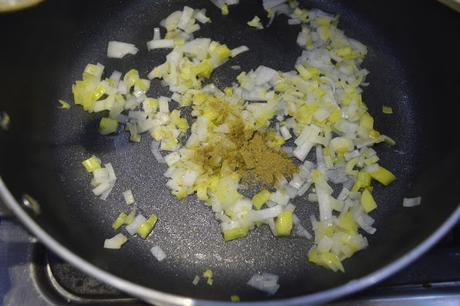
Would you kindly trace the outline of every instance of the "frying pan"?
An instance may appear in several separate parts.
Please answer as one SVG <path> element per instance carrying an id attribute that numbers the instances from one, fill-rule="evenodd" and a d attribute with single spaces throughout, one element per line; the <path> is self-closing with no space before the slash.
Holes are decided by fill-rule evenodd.
<path id="1" fill-rule="evenodd" d="M 0 132 L 0 184 L 1 198 L 31 232 L 56 253 L 85 272 L 126 292 L 151 303 L 166 304 L 209 304 L 228 301 L 231 294 L 239 294 L 243 301 L 261 301 L 266 304 L 292 305 L 325 302 L 372 285 L 405 266 L 435 243 L 459 219 L 460 149 L 458 138 L 460 47 L 460 16 L 434 1 L 306 1 L 301 4 L 307 8 L 318 8 L 341 16 L 340 26 L 348 35 L 368 45 L 369 53 L 363 66 L 370 70 L 369 85 L 364 91 L 364 99 L 376 121 L 376 128 L 396 140 L 397 146 L 377 146 L 381 163 L 397 174 L 397 181 L 387 188 L 375 187 L 375 196 L 380 208 L 375 213 L 377 232 L 369 238 L 370 246 L 344 262 L 346 273 L 335 273 L 307 263 L 307 253 L 312 241 L 296 238 L 275 239 L 266 226 L 255 230 L 246 238 L 225 243 L 212 212 L 193 197 L 179 203 L 165 187 L 164 166 L 157 164 L 150 152 L 148 136 L 139 144 L 130 143 L 126 133 L 105 137 L 97 134 L 97 124 L 100 114 L 88 114 L 75 106 L 66 112 L 56 108 L 58 98 L 71 100 L 71 85 L 78 78 L 87 63 L 103 63 L 107 72 L 137 68 L 144 77 L 153 67 L 163 62 L 166 51 L 148 52 L 144 47 L 161 19 L 187 4 L 206 9 L 213 22 L 198 33 L 234 47 L 244 44 L 252 50 L 231 61 L 247 71 L 262 65 L 285 71 L 291 69 L 301 50 L 294 44 L 299 27 L 287 25 L 284 17 L 278 17 L 270 28 L 263 31 L 252 30 L 245 25 L 255 14 L 264 15 L 260 1 L 243 1 L 225 17 L 207 1 L 74 1 L 50 1 L 27 11 L 0 16 L 1 41 L 0 58 L 1 109 L 11 115 L 11 129 Z M 114 235 L 110 225 L 120 212 L 128 210 L 120 193 L 127 189 L 133 189 L 139 209 L 146 214 L 156 212 L 161 220 L 147 241 L 132 239 L 119 251 L 102 249 L 104 239 Z M 118 177 L 115 189 L 105 203 L 90 193 L 89 178 L 79 162 L 93 154 L 113 164 Z M 246 282 L 255 272 L 271 272 L 279 275 L 281 288 L 275 296 L 269 297 L 247 286 Z M 134 43 L 142 50 L 136 55 L 120 60 L 108 59 L 105 54 L 108 40 L 118 40 Z M 318 211 L 314 204 L 298 198 L 294 203 L 305 227 L 311 231 L 307 216 Z M 238 72 L 231 70 L 229 64 L 217 69 L 212 79 L 220 86 L 229 85 Z M 209 268 L 215 273 L 214 286 L 192 285 L 193 277 Z M 37 215 L 20 203 L 23 193 L 38 199 L 41 213 Z M 154 245 L 160 245 L 168 256 L 162 263 L 157 263 L 148 250 Z M 402 207 L 402 197 L 422 196 L 422 205 L 411 209 Z M 150 92 L 152 96 L 169 95 L 166 89 L 155 83 Z M 392 116 L 381 115 L 381 106 L 391 105 L 395 112 Z"/>

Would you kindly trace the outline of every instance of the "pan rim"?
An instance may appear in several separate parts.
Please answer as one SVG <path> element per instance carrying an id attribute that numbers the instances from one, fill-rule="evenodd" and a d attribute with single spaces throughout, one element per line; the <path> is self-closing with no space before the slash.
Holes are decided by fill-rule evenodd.
<path id="1" fill-rule="evenodd" d="M 30 232 L 45 245 L 63 259 L 87 274 L 124 292 L 149 303 L 155 303 L 173 305 L 213 305 L 217 303 L 230 305 L 235 303 L 223 301 L 202 300 L 166 293 L 139 285 L 114 275 L 92 264 L 74 253 L 62 245 L 38 225 L 21 207 L 9 190 L 0 176 L 0 198 Z M 257 301 L 253 302 L 240 302 L 239 305 L 266 305 L 270 306 L 287 305 L 299 305 L 325 303 L 372 286 L 395 273 L 405 267 L 427 251 L 449 231 L 460 219 L 460 202 L 457 207 L 436 231 L 415 247 L 391 263 L 369 274 L 336 287 L 315 293 L 286 299 Z"/>

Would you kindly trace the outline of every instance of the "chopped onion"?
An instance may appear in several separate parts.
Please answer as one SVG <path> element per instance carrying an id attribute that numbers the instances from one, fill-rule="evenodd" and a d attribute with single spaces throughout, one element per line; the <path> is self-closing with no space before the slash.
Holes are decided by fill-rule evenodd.
<path id="1" fill-rule="evenodd" d="M 279 288 L 278 280 L 279 278 L 277 275 L 269 273 L 264 273 L 260 274 L 258 273 L 253 275 L 247 284 L 252 287 L 261 291 L 265 292 L 270 295 L 272 295 L 276 293 Z"/>
<path id="2" fill-rule="evenodd" d="M 306 183 L 299 188 L 298 193 L 297 195 L 299 196 L 303 196 L 310 188 L 312 183 L 308 182 Z"/>
<path id="3" fill-rule="evenodd" d="M 135 235 L 140 225 L 146 221 L 146 218 L 142 215 L 140 214 L 136 216 L 132 223 L 126 226 L 125 228 L 129 234 L 134 235 Z"/>
<path id="4" fill-rule="evenodd" d="M 152 140 L 150 148 L 152 153 L 153 154 L 155 158 L 158 163 L 167 163 L 161 154 L 159 149 L 160 143 L 153 140 Z"/>
<path id="5" fill-rule="evenodd" d="M 120 233 L 109 239 L 105 239 L 104 244 L 104 248 L 109 249 L 120 249 L 122 245 L 126 243 L 128 240 L 128 238 L 124 235 Z"/>
<path id="6" fill-rule="evenodd" d="M 403 207 L 412 207 L 417 206 L 421 204 L 421 197 L 416 197 L 412 198 L 404 198 L 403 201 Z"/>
<path id="7" fill-rule="evenodd" d="M 240 54 L 245 52 L 249 51 L 249 48 L 247 46 L 243 45 L 238 47 L 237 47 L 231 50 L 231 57 L 235 57 Z"/>
<path id="8" fill-rule="evenodd" d="M 131 190 L 127 190 L 123 192 L 123 196 L 126 204 L 130 205 L 134 203 L 135 201 L 133 194 Z"/>
<path id="9" fill-rule="evenodd" d="M 275 206 L 270 208 L 268 208 L 254 211 L 250 211 L 249 215 L 249 219 L 253 222 L 258 222 L 266 220 L 272 218 L 276 217 L 283 211 L 282 206 L 278 205 Z"/>
<path id="10" fill-rule="evenodd" d="M 151 248 L 150 251 L 155 258 L 160 262 L 166 258 L 166 255 L 162 249 L 158 246 L 155 246 Z"/>
<path id="11" fill-rule="evenodd" d="M 273 8 L 288 1 L 286 0 L 263 0 L 263 6 L 265 10 L 269 10 Z"/>
<path id="12" fill-rule="evenodd" d="M 196 11 L 195 16 L 196 20 L 199 22 L 203 24 L 211 22 L 210 18 L 206 16 L 206 11 L 207 10 L 204 9 Z"/>
<path id="13" fill-rule="evenodd" d="M 196 274 L 193 280 L 192 283 L 195 287 L 199 282 L 200 280 L 200 277 L 197 275 Z"/>
<path id="14" fill-rule="evenodd" d="M 181 17 L 180 18 L 178 23 L 177 28 L 184 30 L 186 30 L 187 25 L 188 25 L 192 18 L 194 13 L 194 10 L 191 8 L 187 6 L 184 6 Z"/>
<path id="15" fill-rule="evenodd" d="M 287 140 L 291 138 L 292 138 L 292 136 L 289 131 L 289 130 L 286 126 L 282 126 L 280 129 L 280 132 L 284 139 Z"/>
<path id="16" fill-rule="evenodd" d="M 152 40 L 148 42 L 147 41 L 147 46 L 148 50 L 158 49 L 165 48 L 174 48 L 175 44 L 174 45 L 174 40 L 170 39 L 159 39 L 157 40 Z"/>
<path id="17" fill-rule="evenodd" d="M 161 38 L 161 34 L 160 29 L 159 27 L 155 27 L 154 29 L 154 33 L 153 40 L 160 40 Z"/>
<path id="18" fill-rule="evenodd" d="M 136 55 L 139 50 L 139 49 L 135 47 L 135 45 L 128 43 L 116 41 L 109 41 L 107 51 L 107 56 L 110 58 L 122 58 L 126 55 L 129 54 Z"/>

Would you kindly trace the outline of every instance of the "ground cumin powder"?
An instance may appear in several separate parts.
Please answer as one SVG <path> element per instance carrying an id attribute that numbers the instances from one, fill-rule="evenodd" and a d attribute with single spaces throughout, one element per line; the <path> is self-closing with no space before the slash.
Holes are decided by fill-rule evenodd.
<path id="1" fill-rule="evenodd" d="M 242 183 L 246 185 L 263 184 L 261 185 L 273 186 L 278 178 L 283 177 L 289 178 L 297 171 L 297 167 L 285 152 L 278 151 L 271 148 L 267 145 L 267 137 L 266 133 L 256 132 L 244 128 L 244 124 L 240 121 L 236 121 L 231 127 L 230 132 L 227 137 L 211 142 L 206 146 L 197 150 L 195 154 L 195 161 L 204 167 L 205 170 L 214 174 L 219 171 L 224 161 L 230 169 L 240 174 L 242 179 Z"/>

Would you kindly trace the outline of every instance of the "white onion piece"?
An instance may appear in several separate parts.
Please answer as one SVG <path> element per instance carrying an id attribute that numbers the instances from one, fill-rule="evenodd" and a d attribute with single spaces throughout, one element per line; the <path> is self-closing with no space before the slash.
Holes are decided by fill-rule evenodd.
<path id="1" fill-rule="evenodd" d="M 412 207 L 417 206 L 421 204 L 421 197 L 416 197 L 412 198 L 404 198 L 403 201 L 403 207 Z"/>
<path id="2" fill-rule="evenodd" d="M 344 156 L 346 161 L 348 161 L 359 156 L 360 156 L 360 152 L 357 150 L 353 150 L 355 151 L 345 153 Z"/>
<path id="3" fill-rule="evenodd" d="M 287 196 L 291 199 L 293 199 L 297 196 L 298 192 L 298 189 L 291 185 L 285 185 L 286 192 Z"/>
<path id="4" fill-rule="evenodd" d="M 131 190 L 127 190 L 122 193 L 122 194 L 124 198 L 126 204 L 129 205 L 133 204 L 135 201 L 133 194 Z"/>
<path id="5" fill-rule="evenodd" d="M 321 145 L 317 145 L 315 149 L 316 149 L 316 156 L 317 168 L 321 173 L 325 174 L 326 172 L 326 167 L 323 154 L 322 147 Z"/>
<path id="6" fill-rule="evenodd" d="M 116 41 L 109 41 L 107 49 L 107 56 L 110 58 L 122 58 L 126 55 L 129 54 L 136 55 L 139 50 L 135 45 L 128 43 Z"/>
<path id="7" fill-rule="evenodd" d="M 113 71 L 110 77 L 110 79 L 114 81 L 115 83 L 114 87 L 118 87 L 118 84 L 122 76 L 122 73 L 118 71 L 114 70 L 116 71 Z"/>
<path id="8" fill-rule="evenodd" d="M 320 221 L 324 221 L 328 220 L 332 218 L 332 212 L 331 197 L 326 190 L 325 190 L 320 186 L 317 185 L 319 184 L 315 184 L 317 194 L 318 198 L 319 208 Z"/>
<path id="9" fill-rule="evenodd" d="M 297 158 L 302 161 L 305 160 L 306 157 L 310 151 L 313 146 L 313 143 L 311 143 L 307 141 L 308 142 L 305 142 L 301 145 L 297 146 L 295 150 L 293 151 L 293 155 Z"/>
<path id="10" fill-rule="evenodd" d="M 283 206 L 287 205 L 287 202 L 288 204 L 290 198 L 288 194 L 285 193 L 278 190 L 270 195 L 270 200 Z M 283 186 L 286 185 L 287 182 L 282 184 Z"/>
<path id="11" fill-rule="evenodd" d="M 359 209 L 354 209 L 352 212 L 353 217 L 356 222 L 359 226 L 361 228 L 365 231 L 370 234 L 374 234 L 376 232 L 376 228 L 372 227 L 372 225 L 374 221 L 374 219 L 369 216 L 362 211 L 360 207 Z"/>
<path id="12" fill-rule="evenodd" d="M 282 126 L 280 129 L 280 132 L 284 139 L 287 140 L 291 138 L 292 138 L 292 136 L 289 131 L 289 130 L 286 126 Z"/>
<path id="13" fill-rule="evenodd" d="M 100 199 L 105 201 L 106 200 L 113 189 L 114 186 L 112 185 L 111 187 L 100 195 Z"/>
<path id="14" fill-rule="evenodd" d="M 294 225 L 293 230 L 293 235 L 295 236 L 302 237 L 307 239 L 311 239 L 313 237 L 301 224 L 300 220 L 296 214 L 293 214 L 293 221 Z"/>
<path id="15" fill-rule="evenodd" d="M 169 98 L 165 97 L 161 96 L 163 97 L 158 98 L 159 106 L 159 111 L 162 113 L 169 113 Z"/>
<path id="16" fill-rule="evenodd" d="M 134 235 L 135 235 L 140 225 L 146 221 L 146 218 L 142 215 L 140 214 L 136 216 L 132 223 L 126 226 L 125 228 L 129 234 Z"/>
<path id="17" fill-rule="evenodd" d="M 170 39 L 160 39 L 158 40 L 152 40 L 148 42 L 147 41 L 147 46 L 148 50 L 158 49 L 165 48 L 174 48 L 174 40 Z"/>
<path id="18" fill-rule="evenodd" d="M 254 274 L 251 278 L 247 283 L 250 286 L 261 291 L 265 292 L 270 295 L 272 295 L 276 293 L 279 288 L 278 280 L 279 278 L 277 275 L 269 273 L 263 273 L 261 274 Z"/>
<path id="19" fill-rule="evenodd" d="M 110 183 L 109 182 L 105 182 L 100 184 L 91 191 L 95 194 L 93 195 L 99 196 L 101 195 L 112 187 Z"/>
<path id="20" fill-rule="evenodd" d="M 199 22 L 203 24 L 211 22 L 210 18 L 206 16 L 206 9 L 201 9 L 203 10 L 197 10 L 194 17 Z"/>
<path id="21" fill-rule="evenodd" d="M 263 6 L 265 10 L 269 10 L 270 9 L 286 2 L 288 1 L 286 0 L 263 0 Z"/>
<path id="22" fill-rule="evenodd" d="M 167 163 L 161 154 L 159 149 L 160 143 L 155 141 L 152 141 L 150 148 L 152 153 L 153 154 L 155 158 L 158 163 Z"/>
<path id="23" fill-rule="evenodd" d="M 299 188 L 298 193 L 297 195 L 299 196 L 303 196 L 310 188 L 312 183 L 308 182 L 306 183 Z"/>
<path id="24" fill-rule="evenodd" d="M 160 262 L 166 258 L 166 255 L 164 251 L 158 246 L 155 246 L 151 248 L 150 251 L 155 258 Z"/>
<path id="25" fill-rule="evenodd" d="M 192 18 L 194 13 L 194 10 L 191 8 L 187 6 L 184 6 L 182 13 L 182 14 L 177 25 L 177 28 L 184 30 L 186 30 L 187 25 L 188 25 Z"/>
<path id="26" fill-rule="evenodd" d="M 330 169 L 329 168 L 326 172 L 326 175 L 331 182 L 335 184 L 341 184 L 346 182 L 349 180 L 349 176 L 347 175 L 345 171 L 345 167 L 335 167 Z"/>
<path id="27" fill-rule="evenodd" d="M 283 210 L 282 206 L 278 205 L 275 206 L 270 208 L 269 208 L 258 210 L 254 210 L 249 212 L 249 219 L 253 222 L 257 222 L 276 217 L 280 214 Z"/>
<path id="28" fill-rule="evenodd" d="M 243 45 L 238 47 L 237 47 L 231 50 L 231 57 L 236 57 L 238 55 L 247 51 L 249 51 L 249 48 L 247 46 Z"/>
<path id="29" fill-rule="evenodd" d="M 155 27 L 154 29 L 154 33 L 153 40 L 160 40 L 161 38 L 161 34 L 160 29 L 159 27 Z"/>
<path id="30" fill-rule="evenodd" d="M 105 167 L 108 171 L 109 179 L 111 182 L 115 182 L 117 178 L 116 177 L 114 170 L 111 164 L 112 163 L 108 163 L 104 165 Z"/>
<path id="31" fill-rule="evenodd" d="M 368 166 L 365 169 L 366 172 L 371 173 L 378 170 L 379 169 L 379 165 L 377 164 L 372 164 Z"/>
<path id="32" fill-rule="evenodd" d="M 294 175 L 292 179 L 289 183 L 289 185 L 297 189 L 299 189 L 305 182 L 305 181 L 304 177 L 303 177 L 297 173 L 297 174 Z"/>
<path id="33" fill-rule="evenodd" d="M 120 249 L 122 245 L 128 241 L 128 238 L 124 235 L 120 233 L 109 239 L 105 239 L 104 244 L 104 248 L 109 249 Z"/>

